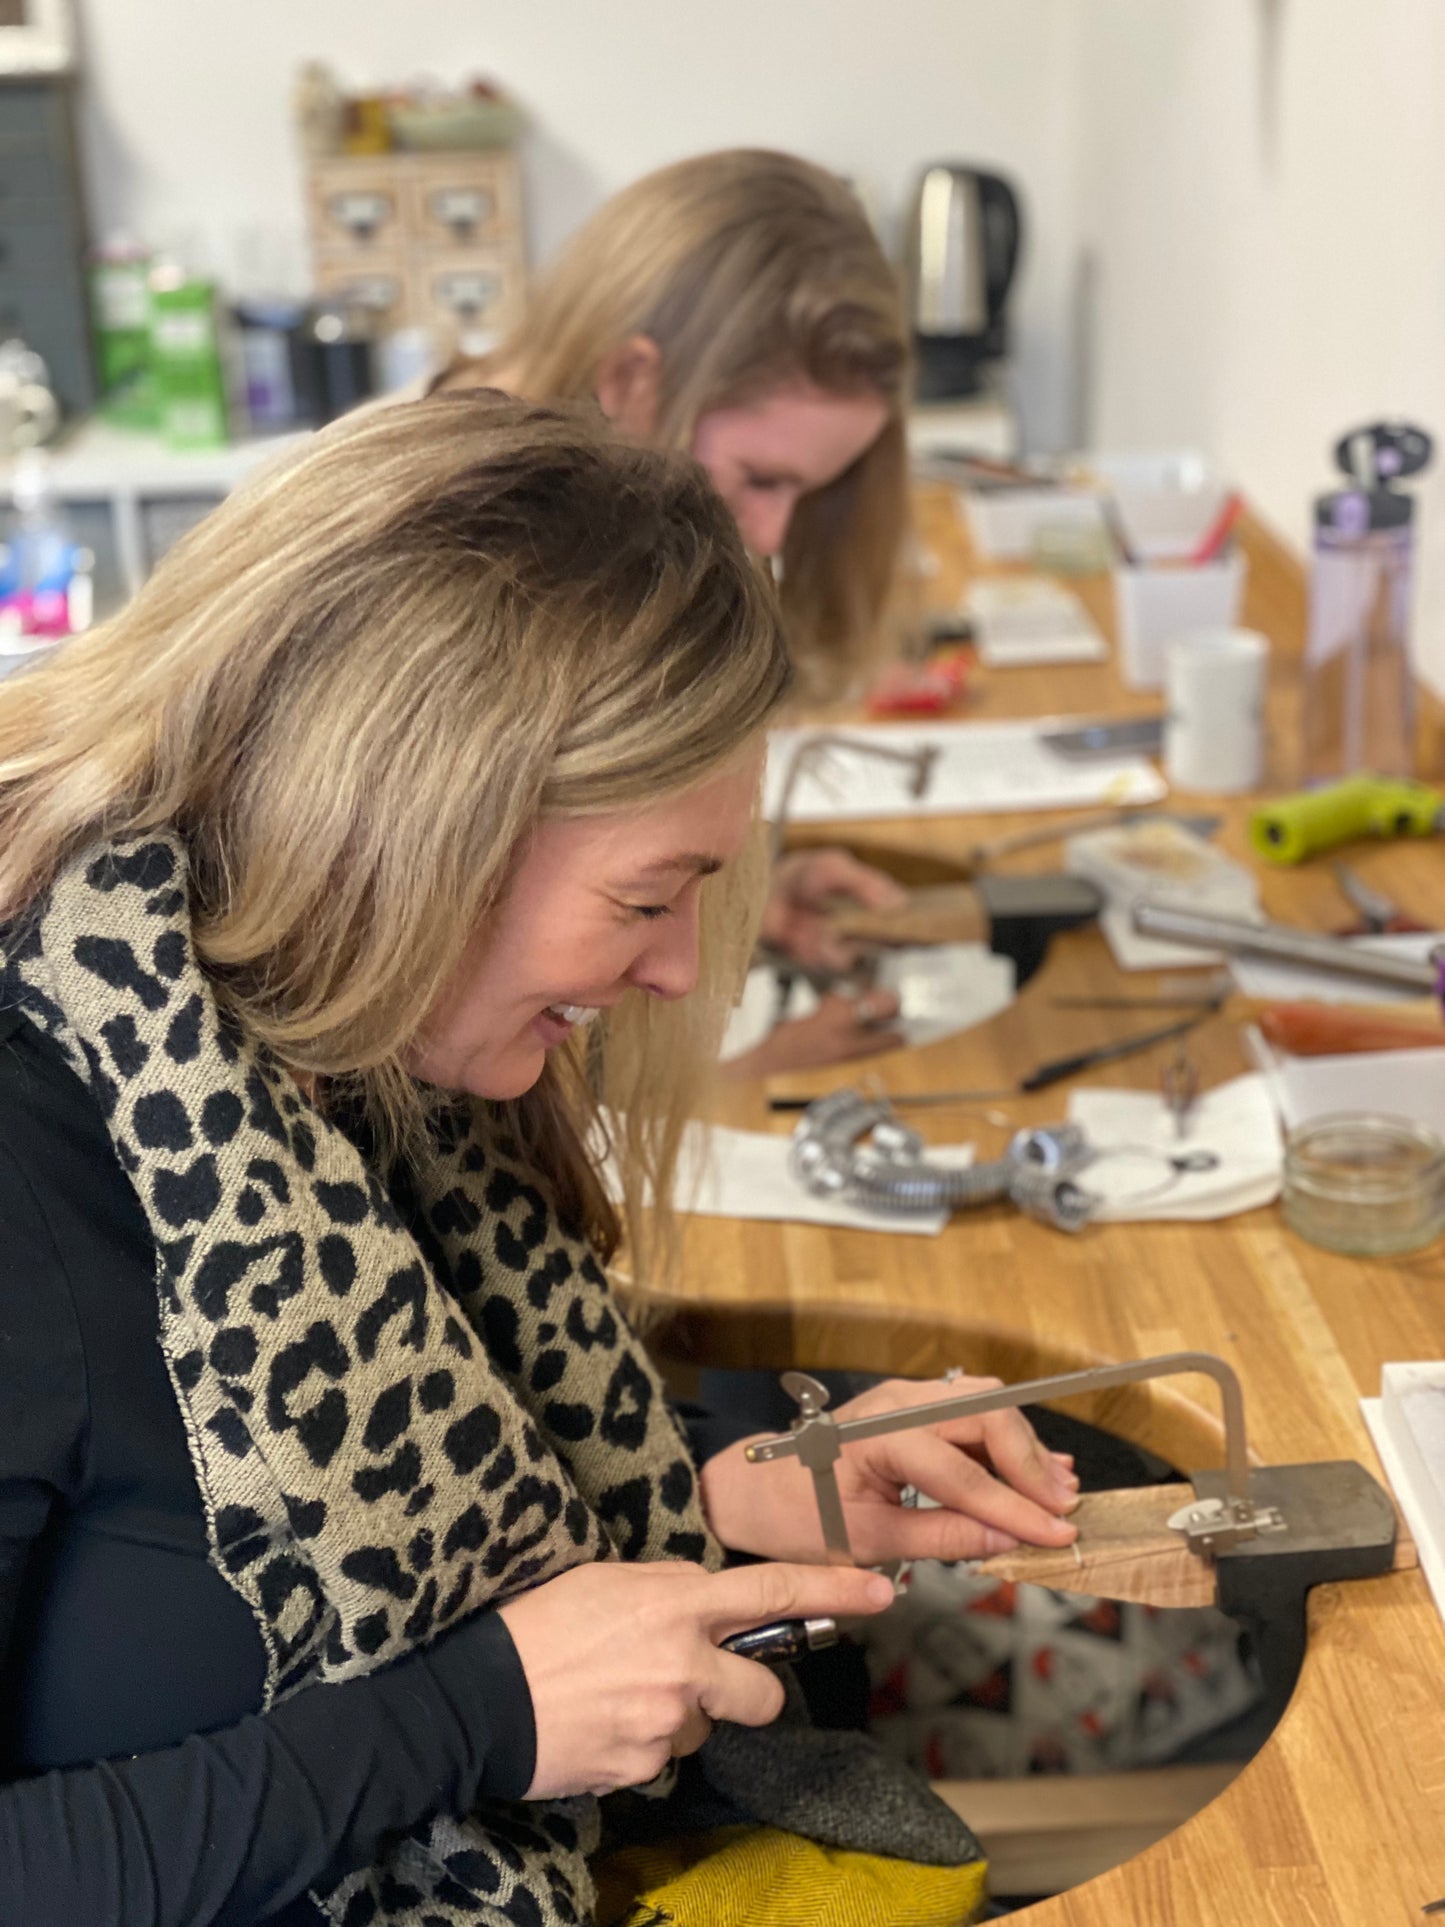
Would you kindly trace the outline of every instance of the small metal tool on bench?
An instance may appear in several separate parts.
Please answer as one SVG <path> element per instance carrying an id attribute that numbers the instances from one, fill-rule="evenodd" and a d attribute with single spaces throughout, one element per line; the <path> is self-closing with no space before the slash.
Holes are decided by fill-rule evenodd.
<path id="1" fill-rule="evenodd" d="M 1174 1122 L 1174 1135 L 1181 1141 L 1187 1136 L 1191 1115 L 1197 1104 L 1200 1092 L 1200 1078 L 1198 1070 L 1181 1036 L 1174 1055 L 1161 1074 L 1161 1093 L 1165 1107 Z"/>
<path id="2" fill-rule="evenodd" d="M 1237 1374 L 1225 1360 L 1208 1352 L 1178 1352 L 970 1393 L 843 1422 L 828 1413 L 828 1389 L 804 1372 L 787 1371 L 780 1382 L 799 1408 L 789 1433 L 749 1444 L 746 1459 L 760 1465 L 796 1456 L 811 1474 L 827 1563 L 854 1564 L 835 1467 L 846 1444 L 885 1434 L 1169 1376 L 1204 1373 L 1218 1385 L 1223 1405 L 1225 1466 L 1188 1475 L 1197 1497 L 1167 1521 L 1195 1555 L 1213 1563 L 1219 1609 L 1252 1623 L 1269 1698 L 1283 1710 L 1304 1653 L 1306 1592 L 1315 1584 L 1387 1573 L 1393 1564 L 1397 1514 L 1387 1493 L 1364 1468 L 1351 1460 L 1254 1468 L 1249 1463 L 1243 1396 Z"/>

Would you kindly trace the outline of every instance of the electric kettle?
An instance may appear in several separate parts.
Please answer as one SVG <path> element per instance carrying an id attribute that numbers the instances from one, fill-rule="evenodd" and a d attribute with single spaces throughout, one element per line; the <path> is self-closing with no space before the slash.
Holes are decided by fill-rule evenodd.
<path id="1" fill-rule="evenodd" d="M 917 358 L 917 394 L 923 400 L 972 394 L 980 388 L 985 366 L 1007 354 L 1006 304 L 1017 266 L 1021 237 L 1021 217 L 1016 193 L 1002 177 L 964 165 L 932 162 L 920 173 L 905 237 L 905 277 Z"/>

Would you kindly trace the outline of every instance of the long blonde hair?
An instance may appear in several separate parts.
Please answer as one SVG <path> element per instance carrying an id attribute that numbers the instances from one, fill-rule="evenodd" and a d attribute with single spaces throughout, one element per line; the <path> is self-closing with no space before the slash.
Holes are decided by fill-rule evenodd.
<path id="1" fill-rule="evenodd" d="M 575 235 L 537 288 L 521 325 L 490 361 L 520 393 L 538 398 L 590 395 L 603 354 L 632 334 L 647 335 L 661 351 L 657 445 L 688 449 L 699 417 L 802 378 L 829 392 L 877 394 L 889 404 L 889 420 L 871 447 L 834 483 L 803 498 L 793 515 L 784 547 L 781 593 L 790 645 L 807 694 L 841 695 L 877 650 L 907 528 L 908 490 L 903 414 L 910 370 L 909 336 L 897 280 L 854 193 L 836 176 L 793 156 L 768 151 L 733 150 L 692 157 L 652 173 L 614 195 Z"/>
<path id="2" fill-rule="evenodd" d="M 0 685 L 0 919 L 22 912 L 74 852 L 98 838 L 172 827 L 189 848 L 196 949 L 224 1004 L 291 1070 L 362 1105 L 385 1145 L 403 1148 L 425 1124 L 425 1098 L 406 1069 L 408 1058 L 465 945 L 503 898 L 514 859 L 540 818 L 633 809 L 706 780 L 758 732 L 785 691 L 789 670 L 774 599 L 700 468 L 688 459 L 621 445 L 593 409 L 536 406 L 490 394 L 447 396 L 341 423 L 314 439 L 301 459 L 238 491 L 171 552 L 126 610 L 31 673 Z M 621 1230 L 583 1150 L 600 1108 L 621 1119 L 618 1152 L 635 1274 L 668 1242 L 670 1182 L 682 1125 L 746 964 L 761 865 L 740 864 L 704 891 L 701 982 L 695 995 L 664 1006 L 634 992 L 593 1025 L 587 1061 L 554 1052 L 539 1086 L 506 1109 L 508 1129 L 569 1218 L 609 1256 Z M 638 1217 L 645 1190 L 660 1205 Z"/>

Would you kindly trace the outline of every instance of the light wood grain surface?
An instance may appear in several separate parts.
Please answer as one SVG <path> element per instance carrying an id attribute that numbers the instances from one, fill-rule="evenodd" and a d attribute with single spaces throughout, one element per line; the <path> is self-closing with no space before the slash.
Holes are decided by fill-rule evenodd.
<path id="1" fill-rule="evenodd" d="M 1211 1562 L 1195 1553 L 1167 1521 L 1196 1497 L 1190 1484 L 1178 1483 L 1084 1494 L 1073 1516 L 1080 1535 L 1073 1545 L 1063 1548 L 1021 1546 L 977 1563 L 978 1575 L 1163 1608 L 1193 1607 L 1212 1604 L 1216 1595 Z M 1393 1563 L 1395 1570 L 1410 1570 L 1418 1565 L 1416 1546 L 1403 1529 L 1396 1539 Z"/>
<path id="2" fill-rule="evenodd" d="M 1213 1224 L 1110 1224 L 1069 1238 L 1000 1207 L 956 1216 L 938 1239 L 712 1219 L 690 1221 L 680 1299 L 657 1308 L 656 1341 L 679 1357 L 779 1369 L 791 1363 L 927 1375 L 955 1362 L 1009 1379 L 1174 1349 L 1209 1349 L 1231 1361 L 1244 1382 L 1253 1451 L 1272 1463 L 1351 1457 L 1379 1470 L 1357 1408 L 1388 1360 L 1445 1357 L 1445 1251 L 1386 1262 L 1333 1257 L 1295 1238 L 1272 1207 Z M 1379 1580 L 1318 1588 L 1311 1597 L 1309 1653 L 1292 1704 L 1268 1745 L 1206 1810 L 1137 1858 L 1027 1914 L 1040 1927 L 1238 1927 L 1241 1922 L 1367 1927 L 1421 1921 L 1420 1906 L 1445 1894 L 1445 1634 L 1418 1571 L 1400 1571 Z M 1101 937 L 1090 930 L 1057 938 L 1045 966 L 1006 1013 L 954 1040 L 869 1061 L 865 1069 L 894 1091 L 1005 1086 L 1042 1059 L 1148 1027 L 1158 1013 L 1056 1009 L 1058 994 L 1146 992 L 1163 980 L 1116 971 Z M 1243 619 L 1271 637 L 1270 789 L 1298 780 L 1296 667 L 1304 617 L 1299 566 L 1255 525 L 1244 536 L 1251 566 Z M 1072 1409 L 1188 1469 L 1220 1463 L 1218 1421 L 1208 1386 L 1181 1381 L 1111 1392 Z M 969 714 L 979 719 L 1058 713 L 1147 713 L 1160 699 L 1123 691 L 1112 664 L 976 672 Z M 1428 923 L 1445 924 L 1445 852 L 1436 840 L 1352 848 L 1354 867 Z M 1037 816 L 870 823 L 847 841 L 934 858 L 933 881 L 981 836 L 1036 826 Z M 1263 874 L 1264 909 L 1313 930 L 1340 928 L 1349 915 L 1325 863 Z M 940 562 L 936 599 L 945 606 L 974 567 L 950 494 L 938 490 L 921 499 L 922 531 Z M 1247 1069 L 1237 1024 L 1222 1016 L 1200 1027 L 1190 1044 L 1207 1086 Z M 975 1114 L 941 1110 L 915 1114 L 934 1141 L 972 1138 L 987 1155 L 1004 1134 Z M 732 1124 L 786 1130 L 757 1086 L 730 1091 L 719 1113 Z M 1084 1082 L 1157 1089 L 1164 1049 L 1097 1070 Z M 1062 1117 L 1066 1098 L 1058 1088 L 1001 1106 L 1015 1125 Z M 1244 803 L 1220 798 L 1223 849 L 1248 861 Z M 857 1080 L 857 1068 L 776 1081 L 775 1092 L 814 1092 Z M 1087 579 L 1079 590 L 1106 631 L 1113 626 L 1108 581 Z M 1009 868 L 1062 867 L 1058 846 L 1022 853 Z M 1426 718 L 1425 741 L 1440 743 L 1435 717 Z"/>
<path id="3" fill-rule="evenodd" d="M 988 1852 L 990 1892 L 1007 1896 L 1057 1892 L 1083 1883 L 1157 1843 L 1224 1790 L 1241 1770 L 1234 1764 L 1162 1768 L 1127 1773 L 1050 1777 L 1044 1798 L 1039 1779 L 936 1782 L 934 1790 L 970 1824 Z"/>

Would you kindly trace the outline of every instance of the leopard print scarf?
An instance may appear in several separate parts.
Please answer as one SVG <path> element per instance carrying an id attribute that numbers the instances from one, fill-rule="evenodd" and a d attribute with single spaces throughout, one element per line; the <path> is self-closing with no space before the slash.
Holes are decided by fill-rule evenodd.
<path id="1" fill-rule="evenodd" d="M 720 1562 L 701 1512 L 686 1444 L 649 1360 L 629 1331 L 592 1252 L 562 1230 L 544 1199 L 485 1130 L 483 1106 L 449 1110 L 410 1177 L 447 1272 L 438 1280 L 353 1143 L 302 1096 L 292 1079 L 220 1012 L 192 950 L 185 852 L 173 836 L 99 846 L 70 864 L 24 919 L 0 935 L 0 993 L 59 1043 L 102 1107 L 119 1157 L 143 1205 L 156 1243 L 161 1345 L 184 1422 L 216 1567 L 253 1610 L 267 1651 L 266 1705 L 319 1681 L 342 1681 L 382 1666 L 465 1617 L 585 1560 L 617 1556 Z M 593 1911 L 587 1857 L 599 1835 L 595 1801 L 484 1803 L 464 1821 L 441 1817 L 399 1838 L 381 1861 L 317 1898 L 336 1927 L 570 1927 Z"/>

